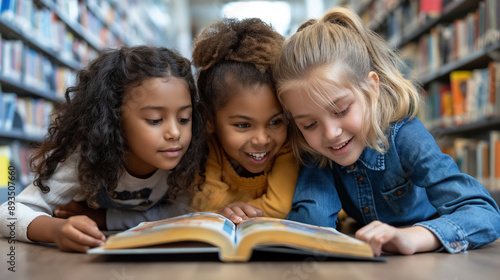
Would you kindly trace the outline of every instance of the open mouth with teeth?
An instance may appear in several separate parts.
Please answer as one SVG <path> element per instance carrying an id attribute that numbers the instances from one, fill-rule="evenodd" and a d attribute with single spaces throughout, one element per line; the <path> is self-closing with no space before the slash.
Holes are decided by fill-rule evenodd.
<path id="1" fill-rule="evenodd" d="M 349 140 L 345 142 L 339 146 L 334 147 L 330 147 L 334 150 L 338 150 L 346 146 L 351 140 L 350 138 Z"/>
<path id="2" fill-rule="evenodd" d="M 263 153 L 247 153 L 249 156 L 258 161 L 262 160 L 268 153 L 269 152 L 265 152 Z"/>

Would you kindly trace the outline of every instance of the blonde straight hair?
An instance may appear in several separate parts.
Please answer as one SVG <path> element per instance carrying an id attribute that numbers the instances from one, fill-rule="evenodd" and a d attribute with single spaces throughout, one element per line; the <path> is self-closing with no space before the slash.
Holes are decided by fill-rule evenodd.
<path id="1" fill-rule="evenodd" d="M 321 103 L 325 102 L 330 103 L 332 98 L 331 86 L 348 88 L 361 96 L 363 112 L 363 133 L 365 145 L 381 152 L 387 151 L 388 143 L 388 132 L 390 123 L 399 121 L 409 116 L 415 117 L 421 101 L 417 85 L 404 77 L 400 71 L 406 66 L 395 51 L 378 35 L 365 27 L 358 15 L 346 8 L 336 8 L 329 11 L 319 20 L 310 20 L 299 27 L 298 31 L 285 41 L 284 46 L 274 70 L 274 74 L 277 85 L 278 98 L 286 111 L 287 107 L 283 103 L 283 98 L 290 89 L 299 86 L 315 100 Z M 323 166 L 327 164 L 328 160 L 309 146 L 296 125 L 292 125 L 291 138 L 291 143 L 295 156 L 304 163 L 304 154 L 310 154 Z M 379 94 L 374 91 L 367 78 L 371 70 L 379 76 Z M 323 75 L 311 75 L 313 71 L 321 68 L 331 72 L 335 78 L 329 80 Z M 291 114 L 287 111 L 287 117 L 291 118 Z"/>

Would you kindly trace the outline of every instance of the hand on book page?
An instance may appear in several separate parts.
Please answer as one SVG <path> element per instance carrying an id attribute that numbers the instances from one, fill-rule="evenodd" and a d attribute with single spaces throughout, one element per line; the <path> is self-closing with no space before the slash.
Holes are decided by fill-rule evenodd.
<path id="1" fill-rule="evenodd" d="M 313 254 L 323 254 L 336 257 L 363 259 L 375 259 L 369 244 L 343 234 L 332 228 L 322 227 L 280 219 L 261 217 L 250 218 L 237 226 L 224 216 L 215 213 L 197 212 L 159 221 L 142 223 L 135 227 L 128 230 L 109 237 L 104 247 L 89 250 L 88 253 L 99 254 L 130 254 L 179 253 L 186 252 L 186 241 L 208 243 L 219 252 L 219 258 L 223 261 L 248 261 L 256 248 L 279 249 L 284 247 L 293 248 L 297 252 Z M 187 249 L 191 252 L 197 252 L 195 248 Z M 205 245 L 200 252 L 207 251 Z M 177 245 L 182 244 L 182 248 Z"/>

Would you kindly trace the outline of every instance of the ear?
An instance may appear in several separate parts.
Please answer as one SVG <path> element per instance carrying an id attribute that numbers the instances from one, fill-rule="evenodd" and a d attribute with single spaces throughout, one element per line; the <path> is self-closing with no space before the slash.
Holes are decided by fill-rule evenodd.
<path id="1" fill-rule="evenodd" d="M 372 88 L 377 97 L 379 96 L 379 78 L 377 74 L 373 71 L 370 71 L 368 74 L 367 78 L 368 82 Z"/>

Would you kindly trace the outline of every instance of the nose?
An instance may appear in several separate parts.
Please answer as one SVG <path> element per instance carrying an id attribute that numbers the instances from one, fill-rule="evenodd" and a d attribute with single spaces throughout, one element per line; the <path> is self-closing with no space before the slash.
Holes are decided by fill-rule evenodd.
<path id="1" fill-rule="evenodd" d="M 343 130 L 339 122 L 335 121 L 330 121 L 325 124 L 324 131 L 324 135 L 327 140 L 333 140 L 338 137 L 342 134 Z"/>
<path id="2" fill-rule="evenodd" d="M 268 144 L 270 142 L 271 138 L 269 134 L 266 129 L 259 129 L 257 130 L 256 130 L 255 134 L 252 138 L 251 143 L 254 145 L 260 145 L 260 146 Z"/>
<path id="3" fill-rule="evenodd" d="M 181 135 L 180 130 L 176 122 L 173 121 L 166 124 L 165 123 L 164 139 L 168 141 L 177 140 L 179 140 Z"/>

